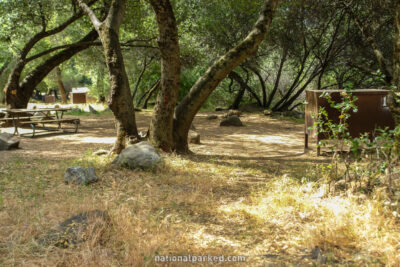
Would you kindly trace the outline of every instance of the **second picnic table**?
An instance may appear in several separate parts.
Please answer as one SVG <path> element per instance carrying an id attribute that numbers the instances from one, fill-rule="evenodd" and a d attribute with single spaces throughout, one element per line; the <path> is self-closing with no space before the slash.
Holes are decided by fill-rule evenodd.
<path id="1" fill-rule="evenodd" d="M 1 112 L 6 114 L 6 118 L 0 119 L 0 121 L 12 121 L 14 128 L 14 134 L 20 135 L 18 128 L 22 126 L 29 125 L 32 129 L 32 137 L 34 137 L 37 128 L 43 129 L 46 131 L 57 131 L 62 130 L 61 125 L 62 123 L 75 124 L 74 133 L 77 133 L 80 122 L 79 118 L 70 118 L 64 119 L 63 117 L 64 113 L 72 109 L 70 108 L 42 108 L 38 109 L 4 109 L 0 111 Z M 51 128 L 45 127 L 45 124 L 56 124 L 59 126 L 56 128 Z M 37 126 L 41 124 L 41 128 Z"/>

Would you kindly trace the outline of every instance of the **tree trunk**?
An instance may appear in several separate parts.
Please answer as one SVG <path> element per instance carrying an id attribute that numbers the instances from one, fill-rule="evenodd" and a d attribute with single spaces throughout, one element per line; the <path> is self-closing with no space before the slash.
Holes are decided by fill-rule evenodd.
<path id="1" fill-rule="evenodd" d="M 255 55 L 261 42 L 265 39 L 275 10 L 278 4 L 279 0 L 266 0 L 263 5 L 261 15 L 250 33 L 244 40 L 221 57 L 201 76 L 193 86 L 190 91 L 180 103 L 175 111 L 174 130 L 174 138 L 176 149 L 178 153 L 187 153 L 189 150 L 187 140 L 189 129 L 196 114 L 208 97 L 228 74 L 236 67 L 249 57 Z"/>
<path id="2" fill-rule="evenodd" d="M 156 84 L 151 88 L 146 97 L 144 101 L 143 108 L 146 109 L 147 109 L 148 102 L 153 94 L 154 93 L 159 89 L 160 85 L 160 80 L 158 80 Z"/>
<path id="3" fill-rule="evenodd" d="M 144 92 L 136 103 L 137 106 L 141 106 L 140 105 L 144 99 L 148 100 L 149 98 L 149 94 L 153 94 L 158 88 L 158 87 L 160 84 L 160 79 L 156 79 L 158 80 L 152 85 L 150 89 L 149 89 L 145 92 Z M 147 108 L 147 106 L 145 107 L 142 105 L 143 108 Z"/>
<path id="4" fill-rule="evenodd" d="M 181 63 L 180 58 L 178 34 L 175 17 L 169 0 L 149 0 L 155 13 L 159 30 L 159 36 L 158 43 L 161 53 L 161 86 L 157 98 L 153 116 L 150 124 L 149 135 L 149 139 L 155 146 L 160 148 L 165 151 L 170 152 L 175 149 L 173 137 L 173 126 L 174 112 L 179 93 L 180 85 Z"/>
<path id="5" fill-rule="evenodd" d="M 271 108 L 270 107 L 277 91 L 278 90 L 282 72 L 284 65 L 286 61 L 287 55 L 287 50 L 284 48 L 283 50 L 281 59 L 277 75 L 275 81 L 274 87 L 271 93 L 268 98 L 268 100 L 266 106 L 267 108 Z"/>
<path id="6" fill-rule="evenodd" d="M 66 91 L 64 85 L 62 81 L 62 74 L 61 70 L 59 66 L 56 67 L 57 79 L 58 87 L 61 95 L 62 103 L 65 104 L 67 103 L 67 98 Z"/>
<path id="7" fill-rule="evenodd" d="M 47 23 L 43 24 L 42 30 L 29 39 L 20 51 L 14 67 L 9 76 L 8 81 L 5 87 L 5 100 L 8 108 L 26 108 L 34 89 L 47 74 L 59 64 L 68 59 L 68 58 L 55 65 L 48 64 L 46 67 L 46 63 L 57 62 L 57 56 L 61 54 L 65 57 L 69 53 L 73 55 L 89 46 L 90 45 L 85 46 L 73 47 L 68 48 L 58 54 L 51 57 L 24 78 L 29 82 L 24 84 L 19 83 L 23 69 L 28 62 L 27 56 L 34 46 L 40 41 L 45 38 L 56 34 L 62 31 L 77 20 L 83 16 L 83 12 L 77 12 L 56 27 L 55 27 L 47 31 Z M 92 5 L 96 0 L 92 0 L 87 5 Z M 47 53 L 38 53 L 41 55 L 45 55 Z M 41 56 L 34 56 L 35 59 Z M 28 83 L 32 81 L 32 85 Z"/>
<path id="8" fill-rule="evenodd" d="M 258 77 L 259 81 L 262 91 L 262 107 L 264 107 L 265 109 L 267 102 L 267 91 L 266 87 L 265 82 L 261 74 L 255 66 L 250 66 L 249 69 Z"/>
<path id="9" fill-rule="evenodd" d="M 241 86 L 239 91 L 234 100 L 234 101 L 230 107 L 229 105 L 229 109 L 231 109 L 235 110 L 239 109 L 240 103 L 243 97 L 245 92 L 245 88 Z"/>
<path id="10" fill-rule="evenodd" d="M 84 10 L 91 20 L 100 37 L 103 47 L 110 78 L 111 96 L 109 106 L 115 116 L 117 132 L 117 138 L 112 151 L 118 154 L 125 148 L 125 141 L 126 137 L 138 138 L 138 135 L 132 98 L 130 90 L 128 78 L 125 67 L 119 39 L 119 30 L 126 7 L 126 0 L 113 0 L 106 19 L 101 23 L 90 8 L 80 0 L 79 1 L 80 7 Z"/>
<path id="11" fill-rule="evenodd" d="M 242 88 L 250 92 L 250 93 L 256 100 L 259 106 L 261 107 L 263 106 L 261 100 L 251 87 L 247 84 L 249 82 L 244 81 L 242 77 L 237 73 L 233 71 L 228 75 L 233 79 L 236 80 L 236 81 L 240 86 Z M 240 101 L 238 104 L 238 108 L 240 103 Z"/>

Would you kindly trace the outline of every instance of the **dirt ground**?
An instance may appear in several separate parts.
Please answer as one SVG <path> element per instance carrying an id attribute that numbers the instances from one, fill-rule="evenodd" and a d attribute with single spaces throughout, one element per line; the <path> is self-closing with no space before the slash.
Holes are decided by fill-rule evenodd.
<path id="1" fill-rule="evenodd" d="M 262 160 L 297 157 L 306 158 L 315 157 L 315 151 L 304 154 L 304 125 L 292 121 L 269 117 L 258 114 L 244 114 L 241 118 L 245 127 L 220 127 L 219 123 L 221 119 L 207 120 L 205 116 L 213 114 L 222 116 L 223 112 L 198 113 L 194 121 L 196 130 L 201 136 L 201 145 L 190 145 L 190 149 L 198 156 L 222 156 L 227 159 L 236 160 Z M 112 114 L 102 115 L 79 116 L 81 123 L 78 134 L 44 133 L 34 138 L 29 137 L 30 130 L 23 129 L 22 133 L 27 133 L 26 137 L 21 137 L 20 149 L 6 152 L 0 152 L 0 161 L 10 156 L 29 157 L 39 157 L 57 159 L 65 159 L 80 158 L 87 150 L 110 149 L 115 139 L 115 130 Z M 140 131 L 146 131 L 151 118 L 151 111 L 137 112 L 137 124 Z M 0 131 L 13 133 L 13 128 L 2 128 Z"/>
<path id="2" fill-rule="evenodd" d="M 34 138 L 21 137 L 20 149 L 0 152 L 0 266 L 188 266 L 184 263 L 159 265 L 155 261 L 155 255 L 246 255 L 246 263 L 227 263 L 218 266 L 321 266 L 320 258 L 335 266 L 399 266 L 399 226 L 390 211 L 374 199 L 361 196 L 329 195 L 324 184 L 321 165 L 331 161 L 326 157 L 316 157 L 315 142 L 310 140 L 311 150 L 304 154 L 304 123 L 278 117 L 268 117 L 261 114 L 246 113 L 241 117 L 244 127 L 219 127 L 223 112 L 201 112 L 195 118 L 194 125 L 201 136 L 201 145 L 189 145 L 194 154 L 189 156 L 164 155 L 164 164 L 154 171 L 129 170 L 110 166 L 113 156 L 93 156 L 91 152 L 101 149 L 110 149 L 115 139 L 113 114 L 80 115 L 81 125 L 78 134 L 45 134 Z M 104 236 L 91 231 L 87 236 L 88 240 L 77 247 L 63 248 L 39 245 L 36 240 L 64 220 L 74 215 L 91 210 L 105 210 L 111 217 L 110 227 L 104 228 Z M 80 187 L 63 183 L 65 169 L 70 166 L 90 166 L 96 169 L 100 181 L 90 186 Z M 151 118 L 151 111 L 137 112 L 138 131 L 146 131 Z M 321 248 L 323 256 L 314 257 L 311 252 Z M 212 114 L 219 115 L 217 120 L 207 120 L 206 116 Z M 13 132 L 12 127 L 0 131 Z M 207 263 L 198 266 L 211 266 Z"/>

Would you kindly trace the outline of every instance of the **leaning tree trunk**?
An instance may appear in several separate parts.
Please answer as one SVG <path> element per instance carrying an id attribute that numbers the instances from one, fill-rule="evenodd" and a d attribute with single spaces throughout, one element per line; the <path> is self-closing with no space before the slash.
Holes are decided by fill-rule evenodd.
<path id="1" fill-rule="evenodd" d="M 86 46 L 79 42 L 69 46 L 54 47 L 46 51 L 44 51 L 29 58 L 26 57 L 38 42 L 45 38 L 56 34 L 64 30 L 73 23 L 83 16 L 83 12 L 74 12 L 74 14 L 62 23 L 52 29 L 48 29 L 46 20 L 43 22 L 41 31 L 32 36 L 25 44 L 23 48 L 20 51 L 13 69 L 12 69 L 5 87 L 5 100 L 8 108 L 26 108 L 33 90 L 40 82 L 52 69 L 78 52 L 90 46 L 91 45 L 86 45 Z M 65 50 L 51 57 L 25 77 L 28 83 L 20 84 L 20 78 L 26 64 L 33 60 L 48 54 L 62 48 L 66 48 Z M 92 5 L 97 0 L 90 0 L 87 5 Z M 59 58 L 67 58 L 54 65 L 52 64 L 58 61 Z M 72 54 L 68 58 L 67 54 Z M 78 47 L 75 46 L 79 43 Z"/>
<path id="2" fill-rule="evenodd" d="M 229 105 L 229 109 L 235 110 L 239 109 L 240 103 L 241 102 L 245 92 L 245 88 L 241 86 L 241 87 L 238 92 L 234 100 L 234 101 L 230 107 Z"/>
<path id="3" fill-rule="evenodd" d="M 57 81 L 59 90 L 61 95 L 62 103 L 66 104 L 67 102 L 67 97 L 66 92 L 62 79 L 62 74 L 61 70 L 59 66 L 56 67 Z"/>
<path id="4" fill-rule="evenodd" d="M 148 103 L 154 93 L 159 89 L 160 85 L 160 80 L 157 81 L 157 82 L 150 90 L 147 94 L 146 98 L 145 99 L 142 107 L 145 109 L 147 109 Z"/>
<path id="5" fill-rule="evenodd" d="M 155 13 L 159 30 L 159 36 L 158 43 L 161 53 L 161 78 L 160 89 L 157 98 L 153 116 L 150 124 L 149 135 L 149 139 L 155 146 L 160 148 L 165 151 L 170 152 L 175 149 L 173 137 L 173 127 L 174 111 L 178 97 L 180 85 L 180 80 L 181 66 L 177 26 L 174 14 L 169 0 L 149 0 Z"/>
<path id="6" fill-rule="evenodd" d="M 111 96 L 109 106 L 115 116 L 117 132 L 117 138 L 112 151 L 118 154 L 125 148 L 125 143 L 126 137 L 138 138 L 138 135 L 133 104 L 129 84 L 128 78 L 125 67 L 119 39 L 119 30 L 126 6 L 126 0 L 112 0 L 108 14 L 105 20 L 101 22 L 90 8 L 80 0 L 79 4 L 89 17 L 98 33 L 103 47 L 110 78 Z"/>
<path id="7" fill-rule="evenodd" d="M 97 39 L 98 35 L 94 29 L 83 38 L 72 46 L 50 57 L 28 74 L 24 78 L 19 84 L 20 74 L 25 65 L 23 60 L 19 60 L 13 70 L 13 72 L 9 77 L 9 79 L 5 89 L 6 103 L 8 108 L 26 108 L 33 92 L 37 85 L 56 67 L 76 54 L 86 49 L 91 46 L 93 41 Z"/>
<path id="8" fill-rule="evenodd" d="M 266 36 L 276 8 L 278 4 L 279 0 L 265 0 L 261 14 L 258 20 L 249 35 L 240 43 L 221 57 L 208 69 L 204 75 L 199 78 L 188 93 L 175 110 L 174 131 L 174 139 L 177 153 L 187 153 L 189 150 L 187 140 L 189 129 L 196 114 L 209 96 L 220 83 L 231 71 L 249 57 L 256 54 L 259 46 Z"/>

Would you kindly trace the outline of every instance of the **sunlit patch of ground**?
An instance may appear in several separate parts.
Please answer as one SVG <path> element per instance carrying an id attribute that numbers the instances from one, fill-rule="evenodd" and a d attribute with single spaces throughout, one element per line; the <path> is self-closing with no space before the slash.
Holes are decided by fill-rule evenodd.
<path id="1" fill-rule="evenodd" d="M 154 266 L 155 255 L 181 255 L 246 256 L 246 263 L 221 263 L 225 266 L 283 266 L 279 264 L 302 266 L 322 266 L 322 262 L 310 256 L 312 249 L 321 248 L 326 264 L 336 266 L 400 266 L 400 225 L 382 203 L 378 195 L 368 198 L 360 194 L 331 196 L 326 194 L 327 188 L 321 185 L 315 166 L 327 162 L 325 157 L 316 158 L 314 153 L 303 154 L 303 125 L 254 114 L 242 117 L 245 128 L 219 127 L 219 120 L 207 121 L 203 112 L 193 122 L 201 136 L 201 145 L 190 145 L 194 155 L 188 156 L 165 155 L 163 166 L 151 172 L 132 171 L 111 167 L 112 156 L 94 156 L 90 153 L 100 148 L 110 149 L 115 131 L 112 115 L 81 116 L 82 126 L 79 134 L 42 136 L 37 138 L 21 138 L 21 150 L 0 152 L 0 266 Z M 101 242 L 94 237 L 74 248 L 64 249 L 39 245 L 35 239 L 63 220 L 81 212 L 94 209 L 106 210 L 111 218 L 111 224 L 106 230 L 106 238 Z M 80 187 L 63 184 L 63 176 L 66 168 L 73 165 L 94 166 L 100 181 L 90 186 Z M 150 112 L 137 112 L 139 130 L 145 131 L 151 116 Z M 188 266 L 188 263 L 171 263 L 166 266 Z M 196 265 L 205 266 L 211 265 L 206 262 Z"/>

